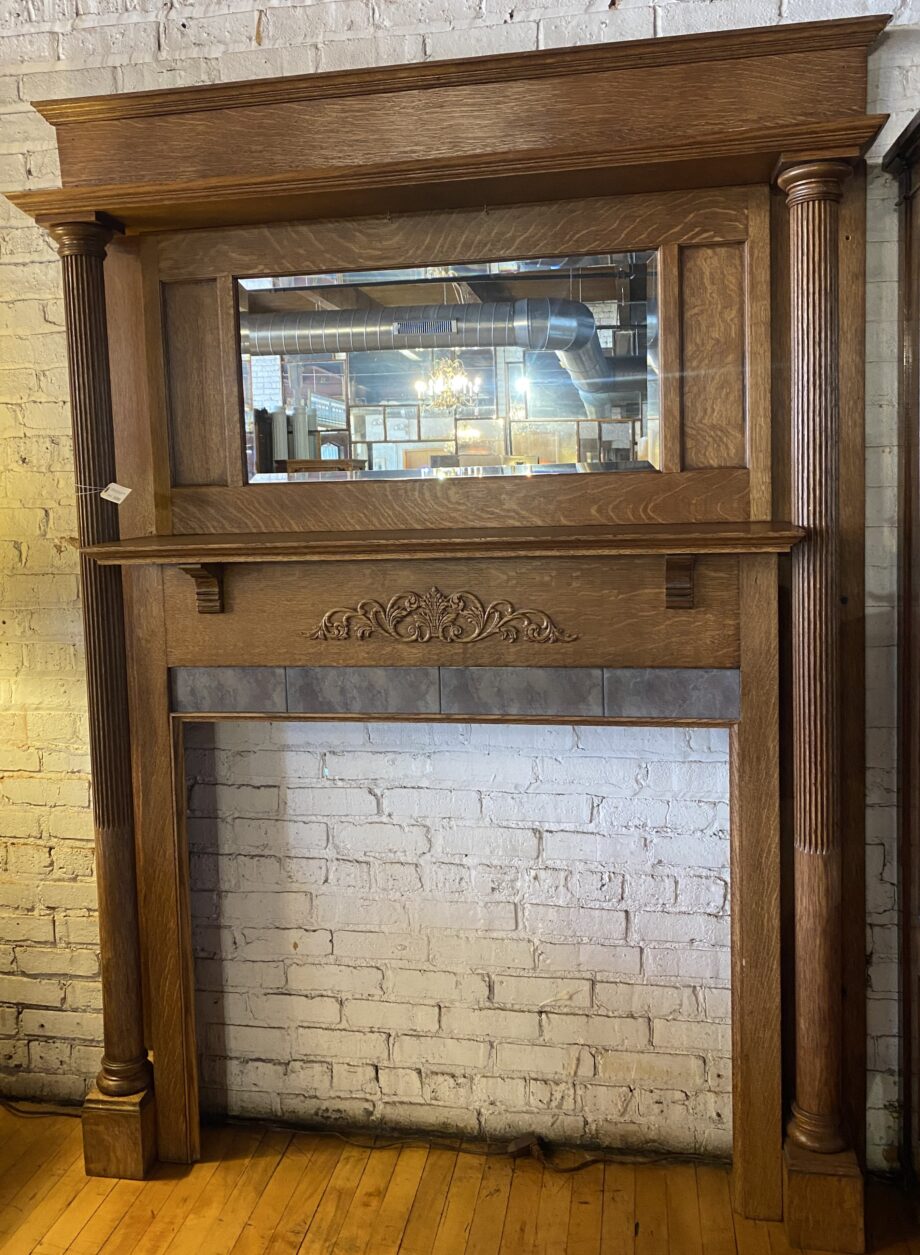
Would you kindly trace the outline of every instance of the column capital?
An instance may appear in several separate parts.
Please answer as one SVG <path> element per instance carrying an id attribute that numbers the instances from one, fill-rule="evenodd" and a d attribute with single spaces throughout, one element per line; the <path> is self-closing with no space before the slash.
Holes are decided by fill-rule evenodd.
<path id="1" fill-rule="evenodd" d="M 39 224 L 45 228 L 57 244 L 60 257 L 75 256 L 91 256 L 104 258 L 108 244 L 114 234 L 124 232 L 123 224 L 102 211 L 84 212 L 64 220 L 58 220 L 49 216 L 38 218 Z"/>
<path id="2" fill-rule="evenodd" d="M 62 257 L 81 255 L 104 258 L 107 246 L 112 237 L 113 231 L 112 227 L 102 222 L 74 221 L 50 224 L 47 229 L 56 244 L 58 253 Z"/>
<path id="3" fill-rule="evenodd" d="M 782 166 L 776 180 L 780 189 L 786 193 L 788 207 L 808 201 L 828 201 L 837 202 L 842 199 L 844 183 L 852 176 L 852 166 L 848 161 L 837 159 L 815 159 L 807 161 L 789 163 Z"/>

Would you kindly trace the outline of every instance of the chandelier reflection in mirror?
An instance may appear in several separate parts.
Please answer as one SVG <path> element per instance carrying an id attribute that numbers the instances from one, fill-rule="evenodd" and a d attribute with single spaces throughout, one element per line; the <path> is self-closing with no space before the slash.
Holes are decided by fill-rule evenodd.
<path id="1" fill-rule="evenodd" d="M 247 469 L 251 481 L 515 475 L 649 469 L 659 466 L 657 253 L 635 252 L 238 280 Z"/>
<path id="2" fill-rule="evenodd" d="M 416 380 L 415 389 L 421 403 L 443 411 L 453 411 L 464 405 L 475 404 L 481 389 L 481 377 L 472 378 L 467 374 L 462 361 L 457 355 L 451 357 L 439 360 L 426 378 Z"/>

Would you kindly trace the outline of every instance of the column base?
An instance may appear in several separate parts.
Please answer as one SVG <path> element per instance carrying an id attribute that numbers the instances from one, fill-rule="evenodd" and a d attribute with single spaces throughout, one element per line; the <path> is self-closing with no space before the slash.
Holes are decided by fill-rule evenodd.
<path id="1" fill-rule="evenodd" d="M 156 1159 L 156 1110 L 153 1091 L 148 1089 L 138 1094 L 121 1097 L 104 1096 L 94 1085 L 85 1099 L 82 1114 L 82 1125 L 85 1173 L 89 1176 L 120 1178 L 139 1180 L 146 1178 Z"/>
<path id="2" fill-rule="evenodd" d="M 863 1176 L 853 1151 L 845 1151 L 834 1154 L 818 1154 L 801 1148 L 787 1140 L 784 1149 L 784 1208 L 786 1235 L 790 1246 L 855 1255 L 865 1255 L 865 1205 Z"/>

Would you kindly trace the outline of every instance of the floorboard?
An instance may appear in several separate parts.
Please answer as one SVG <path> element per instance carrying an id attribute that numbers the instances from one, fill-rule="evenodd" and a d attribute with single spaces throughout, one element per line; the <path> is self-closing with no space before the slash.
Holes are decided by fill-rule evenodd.
<path id="1" fill-rule="evenodd" d="M 23 1121 L 0 1109 L 0 1255 L 298 1255 L 825 1255 L 788 1246 L 782 1224 L 750 1221 L 731 1212 L 728 1168 L 719 1164 L 670 1161 L 639 1163 L 611 1159 L 566 1173 L 530 1158 L 513 1160 L 480 1145 L 446 1141 L 371 1144 L 374 1140 L 236 1124 L 204 1129 L 202 1161 L 193 1166 L 160 1165 L 147 1182 L 109 1181 L 84 1176 L 79 1121 L 58 1116 Z M 869 1183 L 872 1255 L 920 1255 L 920 1225 L 912 1208 L 888 1186 Z M 559 1151 L 554 1166 L 575 1169 L 587 1156 Z"/>

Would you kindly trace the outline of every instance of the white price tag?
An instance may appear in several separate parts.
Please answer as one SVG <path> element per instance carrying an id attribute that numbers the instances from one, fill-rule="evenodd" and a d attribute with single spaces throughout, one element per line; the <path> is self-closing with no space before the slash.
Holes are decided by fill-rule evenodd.
<path id="1" fill-rule="evenodd" d="M 103 500 L 110 501 L 117 505 L 121 504 L 131 492 L 131 489 L 114 482 L 107 484 L 106 488 L 101 491 L 100 495 Z"/>

